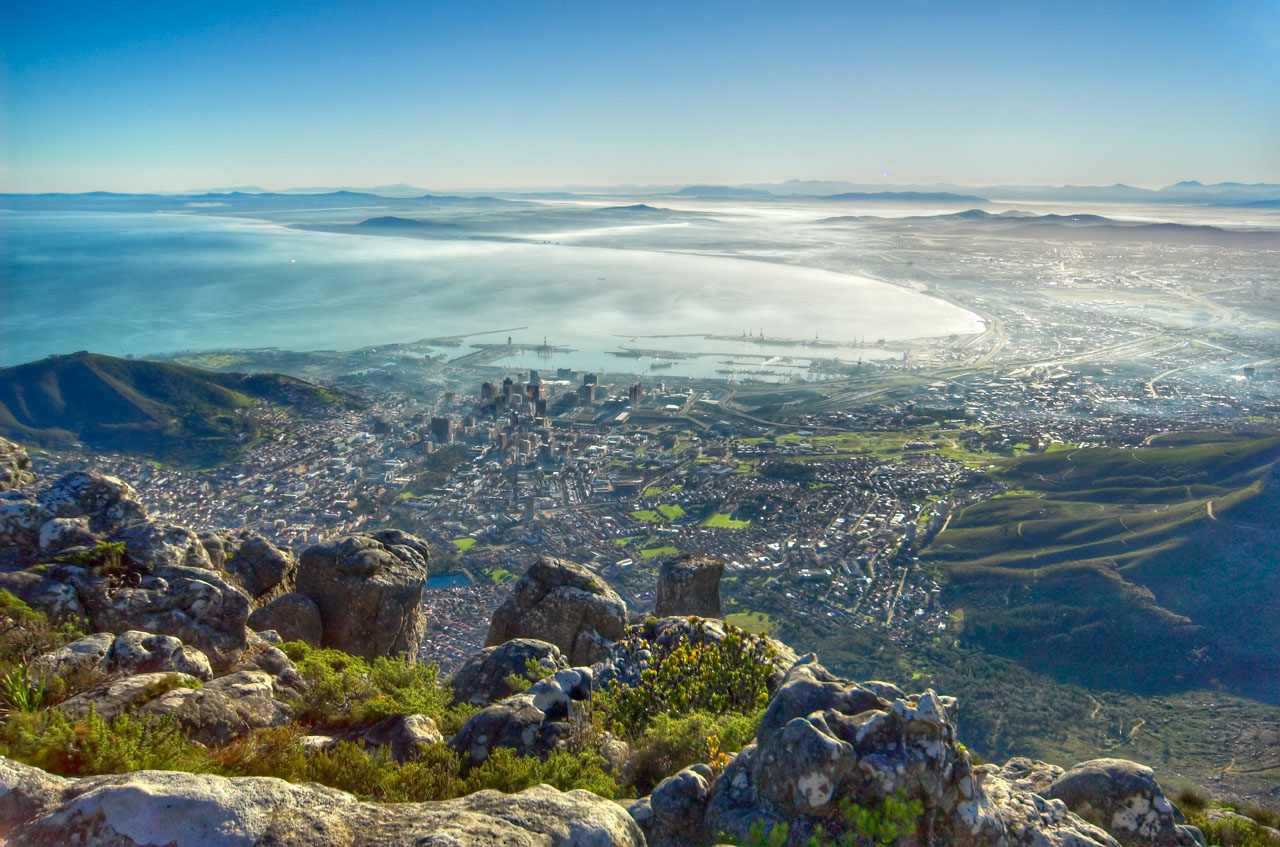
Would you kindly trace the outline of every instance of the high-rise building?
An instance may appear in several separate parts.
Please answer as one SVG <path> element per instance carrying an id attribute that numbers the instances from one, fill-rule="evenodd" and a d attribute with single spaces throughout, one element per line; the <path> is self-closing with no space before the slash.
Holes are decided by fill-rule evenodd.
<path id="1" fill-rule="evenodd" d="M 451 443 L 453 439 L 453 423 L 451 419 L 447 417 L 442 416 L 431 418 L 430 425 L 431 436 L 436 443 L 445 444 Z"/>
<path id="2" fill-rule="evenodd" d="M 489 401 L 493 399 L 496 393 L 494 385 L 490 382 L 487 381 L 481 384 L 481 399 L 484 401 Z"/>

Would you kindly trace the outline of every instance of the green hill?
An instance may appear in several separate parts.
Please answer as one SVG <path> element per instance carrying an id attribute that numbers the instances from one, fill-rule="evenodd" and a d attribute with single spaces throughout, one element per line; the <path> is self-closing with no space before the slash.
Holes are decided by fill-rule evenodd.
<path id="1" fill-rule="evenodd" d="M 58 446 L 80 441 L 95 448 L 132 453 L 180 465 L 206 466 L 231 459 L 258 435 L 258 423 L 243 411 L 262 400 L 302 408 L 324 406 L 346 400 L 323 388 L 280 374 L 245 374 L 212 372 L 182 365 L 118 358 L 82 352 L 0 369 L 0 436 L 43 446 Z"/>
<path id="2" fill-rule="evenodd" d="M 1193 443 L 1154 444 L 1142 449 L 1094 449 L 1036 454 L 1005 461 L 995 472 L 1011 492 L 970 505 L 957 514 L 922 553 L 922 563 L 937 571 L 964 641 L 1065 680 L 1142 691 L 1170 690 L 1219 682 L 1240 692 L 1272 699 L 1280 695 L 1274 675 L 1258 673 L 1259 668 L 1280 666 L 1280 636 L 1273 625 L 1280 611 L 1280 535 L 1274 517 L 1280 510 L 1280 438 L 1239 438 L 1205 435 Z"/>

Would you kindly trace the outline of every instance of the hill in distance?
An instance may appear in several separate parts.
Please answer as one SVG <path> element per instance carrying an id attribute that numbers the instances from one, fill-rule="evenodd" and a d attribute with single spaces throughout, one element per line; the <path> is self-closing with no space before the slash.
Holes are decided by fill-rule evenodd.
<path id="1" fill-rule="evenodd" d="M 1280 438 L 1205 434 L 1196 440 L 1155 439 L 1149 448 L 1060 450 L 1004 460 L 994 472 L 1011 490 L 961 509 L 921 553 L 922 563 L 937 572 L 950 606 L 957 609 L 961 641 L 1069 682 L 1147 693 L 1215 685 L 1273 702 L 1280 698 L 1274 677 L 1257 671 L 1280 663 L 1280 642 L 1273 625 L 1280 611 L 1280 540 L 1273 517 L 1280 506 Z"/>
<path id="2" fill-rule="evenodd" d="M 208 466 L 232 459 L 259 435 L 259 423 L 243 411 L 263 400 L 304 410 L 355 401 L 302 380 L 278 374 L 219 373 L 186 366 L 81 352 L 69 355 L 60 355 L 0 370 L 0 436 L 51 448 L 79 441 L 95 448 L 130 453 L 182 466 Z"/>

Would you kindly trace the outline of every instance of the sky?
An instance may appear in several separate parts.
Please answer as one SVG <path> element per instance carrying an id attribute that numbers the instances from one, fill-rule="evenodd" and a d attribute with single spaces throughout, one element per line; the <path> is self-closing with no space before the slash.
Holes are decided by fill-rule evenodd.
<path id="1" fill-rule="evenodd" d="M 0 4 L 0 191 L 151 191 L 253 185 L 269 188 L 407 183 L 435 190 L 603 185 L 772 182 L 795 178 L 894 184 L 1129 184 L 1155 187 L 1179 180 L 1280 182 L 1280 0 L 1015 2 L 696 2 L 484 2 L 215 2 L 113 3 L 6 0 Z"/>

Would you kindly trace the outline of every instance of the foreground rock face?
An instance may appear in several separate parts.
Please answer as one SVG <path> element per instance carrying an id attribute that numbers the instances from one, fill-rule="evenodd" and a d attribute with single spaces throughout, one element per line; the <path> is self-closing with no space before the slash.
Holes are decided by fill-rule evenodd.
<path id="1" fill-rule="evenodd" d="M 625 603 L 603 580 L 580 564 L 543 556 L 537 560 L 518 581 L 510 597 L 494 612 L 485 646 L 494 646 L 516 638 L 531 638 L 549 642 L 563 652 L 571 665 L 589 665 L 604 658 L 611 644 L 625 633 L 627 622 Z"/>
<path id="2" fill-rule="evenodd" d="M 272 778 L 235 778 L 156 771 L 69 780 L 9 761 L 0 760 L 0 837 L 13 847 L 71 844 L 135 847 L 164 844 L 170 847 L 248 847 L 252 845 L 305 845 L 309 847 L 462 847 L 498 845 L 517 847 L 641 847 L 646 843 L 638 826 L 621 806 L 584 791 L 561 792 L 543 785 L 512 795 L 487 790 L 455 800 L 432 803 L 377 804 L 361 802 L 346 793 L 314 784 L 296 785 Z"/>
<path id="3" fill-rule="evenodd" d="M 313 600 L 321 616 L 323 645 L 366 658 L 396 655 L 415 654 L 427 627 L 421 603 L 427 577 L 429 553 L 424 542 L 398 529 L 344 536 L 309 548 L 302 553 L 297 575 L 297 592 Z"/>
<path id="4" fill-rule="evenodd" d="M 1062 801 L 1076 814 L 1106 829 L 1125 847 L 1152 845 L 1156 847 L 1194 847 L 1201 843 L 1199 831 L 1187 825 L 1182 813 L 1165 796 L 1151 768 L 1127 760 L 1097 759 L 1077 765 L 1057 778 L 1044 792 L 1045 797 Z"/>
<path id="5" fill-rule="evenodd" d="M 924 815 L 915 823 L 921 843 L 974 847 L 1008 847 L 1033 844 L 1039 847 L 1117 847 L 1117 842 L 1101 829 L 1072 814 L 1062 802 L 1017 789 L 993 768 L 974 768 L 955 738 L 956 702 L 931 692 L 900 698 L 893 686 L 856 684 L 834 677 L 809 656 L 797 661 L 775 693 L 758 728 L 756 742 L 740 752 L 713 783 L 702 773 L 690 768 L 659 785 L 648 800 L 636 806 L 653 844 L 709 844 L 710 833 L 724 831 L 745 840 L 756 823 L 767 830 L 786 823 L 789 845 L 805 844 L 819 826 L 836 837 L 850 828 L 840 809 L 844 801 L 871 807 L 899 791 L 923 804 Z"/>
<path id="6" fill-rule="evenodd" d="M 724 561 L 700 554 L 684 554 L 666 560 L 659 569 L 654 614 L 658 617 L 693 615 L 708 618 L 722 618 L 720 595 L 720 582 L 725 566 Z"/>
<path id="7" fill-rule="evenodd" d="M 30 459 L 24 448 L 17 444 L 4 438 L 0 437 L 0 492 L 6 491 L 26 485 L 34 481 L 35 475 L 29 470 L 30 464 Z"/>

